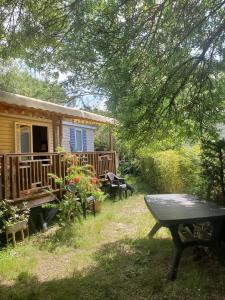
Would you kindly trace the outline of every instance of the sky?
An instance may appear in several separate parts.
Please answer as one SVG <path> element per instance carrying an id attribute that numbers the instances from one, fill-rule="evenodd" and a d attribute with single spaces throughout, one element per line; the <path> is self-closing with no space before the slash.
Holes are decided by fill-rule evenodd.
<path id="1" fill-rule="evenodd" d="M 95 96 L 91 95 L 87 96 L 85 96 L 83 97 L 84 103 L 93 108 L 96 108 L 100 110 L 106 111 L 107 110 L 106 103 L 106 99 L 102 98 L 100 99 Z M 83 107 L 78 107 L 81 108 Z"/>
<path id="2" fill-rule="evenodd" d="M 89 94 L 91 95 L 86 95 L 82 97 L 82 100 L 77 99 L 76 104 L 76 108 L 82 109 L 83 107 L 83 103 L 87 106 L 91 107 L 92 108 L 96 108 L 100 110 L 106 111 L 107 110 L 106 103 L 107 99 L 103 97 L 99 97 Z M 30 74 L 33 77 L 37 79 L 44 80 L 45 78 L 41 73 L 34 69 L 30 68 L 29 68 L 23 63 L 19 63 L 22 69 L 26 69 Z M 68 74 L 65 74 L 60 72 L 56 70 L 56 73 L 57 71 L 59 75 L 58 80 L 58 82 L 61 83 L 67 79 Z"/>

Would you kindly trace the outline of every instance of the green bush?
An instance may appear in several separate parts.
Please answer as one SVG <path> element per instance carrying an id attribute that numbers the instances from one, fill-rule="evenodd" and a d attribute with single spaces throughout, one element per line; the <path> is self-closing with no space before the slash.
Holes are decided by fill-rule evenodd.
<path id="1" fill-rule="evenodd" d="M 170 150 L 155 152 L 151 152 L 147 153 L 144 150 L 140 152 L 140 161 L 141 167 L 140 167 L 142 179 L 148 184 L 152 192 L 163 193 L 189 193 L 194 194 L 198 193 L 200 182 L 200 151 L 198 146 L 193 147 L 184 147 L 178 150 Z"/>
<path id="2" fill-rule="evenodd" d="M 201 157 L 202 167 L 202 183 L 203 181 L 202 189 L 205 194 L 206 199 L 214 200 L 223 204 L 225 203 L 225 174 L 224 170 L 225 160 L 225 140 L 210 139 L 202 140 L 202 153 Z"/>
<path id="3" fill-rule="evenodd" d="M 65 153 L 63 158 L 67 163 L 67 176 L 63 177 L 59 177 L 55 174 L 49 173 L 48 176 L 53 179 L 56 185 L 61 186 L 63 193 L 62 197 L 55 203 L 48 203 L 43 205 L 43 207 L 48 208 L 54 208 L 58 209 L 57 217 L 61 226 L 65 226 L 76 221 L 81 219 L 81 215 L 85 213 L 89 205 L 88 200 L 88 196 L 94 196 L 96 201 L 101 202 L 106 199 L 106 195 L 101 191 L 99 179 L 95 177 L 95 174 L 92 166 L 87 164 L 88 165 L 80 165 L 79 158 L 75 155 L 69 153 Z M 51 193 L 53 191 L 48 191 Z M 61 149 L 58 150 L 62 151 Z"/>

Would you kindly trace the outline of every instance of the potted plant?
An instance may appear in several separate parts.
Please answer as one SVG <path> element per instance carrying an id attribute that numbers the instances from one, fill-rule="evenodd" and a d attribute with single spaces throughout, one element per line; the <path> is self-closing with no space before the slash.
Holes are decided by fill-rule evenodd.
<path id="1" fill-rule="evenodd" d="M 93 196 L 95 199 L 95 211 L 100 213 L 101 209 L 101 203 L 106 199 L 106 195 L 101 190 L 99 184 L 100 184 L 99 180 L 95 175 L 93 169 L 94 168 L 90 165 L 78 166 L 77 164 L 73 164 L 70 168 L 70 171 L 67 179 L 69 180 L 69 184 L 70 184 L 74 185 L 76 190 L 84 204 L 87 200 L 89 196 Z M 88 203 L 85 204 L 88 205 Z"/>
<path id="2" fill-rule="evenodd" d="M 23 229 L 27 229 L 28 226 L 29 210 L 26 205 L 26 203 L 23 203 L 23 207 L 21 208 L 16 207 L 18 206 L 13 205 L 6 200 L 2 200 L 0 203 L 0 233 L 1 233 L 5 232 L 6 234 L 10 233 L 14 233 L 18 231 L 22 231 Z"/>
<path id="3" fill-rule="evenodd" d="M 88 198 L 89 200 L 92 195 L 95 199 L 95 211 L 100 213 L 101 207 L 101 202 L 105 200 L 106 196 L 100 189 L 99 184 L 99 179 L 95 177 L 92 165 L 84 165 L 80 166 L 78 158 L 76 156 L 66 155 L 64 157 L 67 161 L 69 165 L 68 170 L 67 168 L 68 175 L 63 179 L 59 177 L 54 174 L 48 174 L 54 179 L 55 183 L 59 185 L 64 187 L 64 193 L 63 198 L 61 202 L 67 201 L 67 203 L 69 198 L 70 206 L 74 206 L 73 203 L 73 199 L 80 203 L 80 207 L 82 208 L 84 216 L 86 215 L 86 211 L 88 208 L 93 209 L 93 202 L 89 204 Z M 74 216 L 75 214 L 79 215 L 79 205 L 74 208 Z M 57 205 L 62 208 L 63 204 L 59 201 Z"/>
<path id="4" fill-rule="evenodd" d="M 96 213 L 97 213 L 101 212 L 102 204 L 102 202 L 106 200 L 107 197 L 106 194 L 99 189 L 97 190 L 92 193 L 96 200 L 95 201 L 95 209 Z"/>

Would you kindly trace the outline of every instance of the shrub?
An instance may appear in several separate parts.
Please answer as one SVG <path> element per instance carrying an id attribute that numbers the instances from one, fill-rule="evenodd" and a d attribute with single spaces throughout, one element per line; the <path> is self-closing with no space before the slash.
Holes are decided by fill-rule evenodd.
<path id="1" fill-rule="evenodd" d="M 126 160 L 120 160 L 118 171 L 120 174 L 125 175 L 132 174 L 130 175 L 138 176 L 140 173 L 140 168 L 139 161 L 135 158 L 129 158 Z"/>
<path id="2" fill-rule="evenodd" d="M 49 174 L 50 177 L 53 178 L 56 184 L 60 185 L 64 192 L 62 199 L 58 199 L 57 203 L 44 205 L 44 207 L 53 207 L 58 209 L 58 216 L 59 224 L 63 226 L 80 219 L 82 213 L 88 206 L 87 198 L 92 195 L 97 201 L 101 202 L 105 200 L 105 194 L 100 190 L 99 183 L 99 179 L 95 177 L 92 165 L 79 165 L 79 160 L 76 155 L 66 154 L 65 152 L 64 158 L 67 162 L 68 167 L 67 171 L 67 175 L 65 178 L 59 177 L 54 174 Z"/>
<path id="3" fill-rule="evenodd" d="M 6 200 L 1 200 L 0 203 L 0 233 L 4 232 L 6 227 L 10 225 L 14 224 L 21 221 L 25 221 L 27 222 L 29 218 L 29 215 L 30 211 L 25 202 L 23 203 L 23 207 L 24 208 L 20 209 L 15 205 L 13 205 Z"/>
<path id="4" fill-rule="evenodd" d="M 194 194 L 198 192 L 199 186 L 200 162 L 200 158 L 199 154 L 200 152 L 199 147 L 184 147 L 178 150 L 169 150 L 150 153 L 146 153 L 142 152 L 140 156 L 141 172 L 142 179 L 149 184 L 152 192 L 163 193 L 190 193 Z"/>
<path id="5" fill-rule="evenodd" d="M 225 140 L 216 140 L 210 139 L 212 140 L 204 140 L 202 143 L 202 156 L 201 154 L 202 162 L 202 179 L 203 184 L 202 189 L 205 194 L 205 198 L 225 203 L 225 182 L 224 175 L 225 153 Z"/>

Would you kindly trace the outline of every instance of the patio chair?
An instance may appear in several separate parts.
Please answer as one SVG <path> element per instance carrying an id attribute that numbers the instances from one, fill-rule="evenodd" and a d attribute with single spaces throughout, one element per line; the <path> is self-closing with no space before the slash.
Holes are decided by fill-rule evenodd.
<path id="1" fill-rule="evenodd" d="M 111 192 L 118 192 L 119 194 L 120 199 L 124 193 L 125 194 L 126 199 L 128 195 L 128 191 L 130 191 L 132 196 L 134 189 L 134 188 L 126 182 L 124 178 L 121 178 L 117 176 L 113 173 L 112 172 L 108 172 L 106 175 L 107 179 L 108 179 L 110 184 L 110 188 Z"/>

